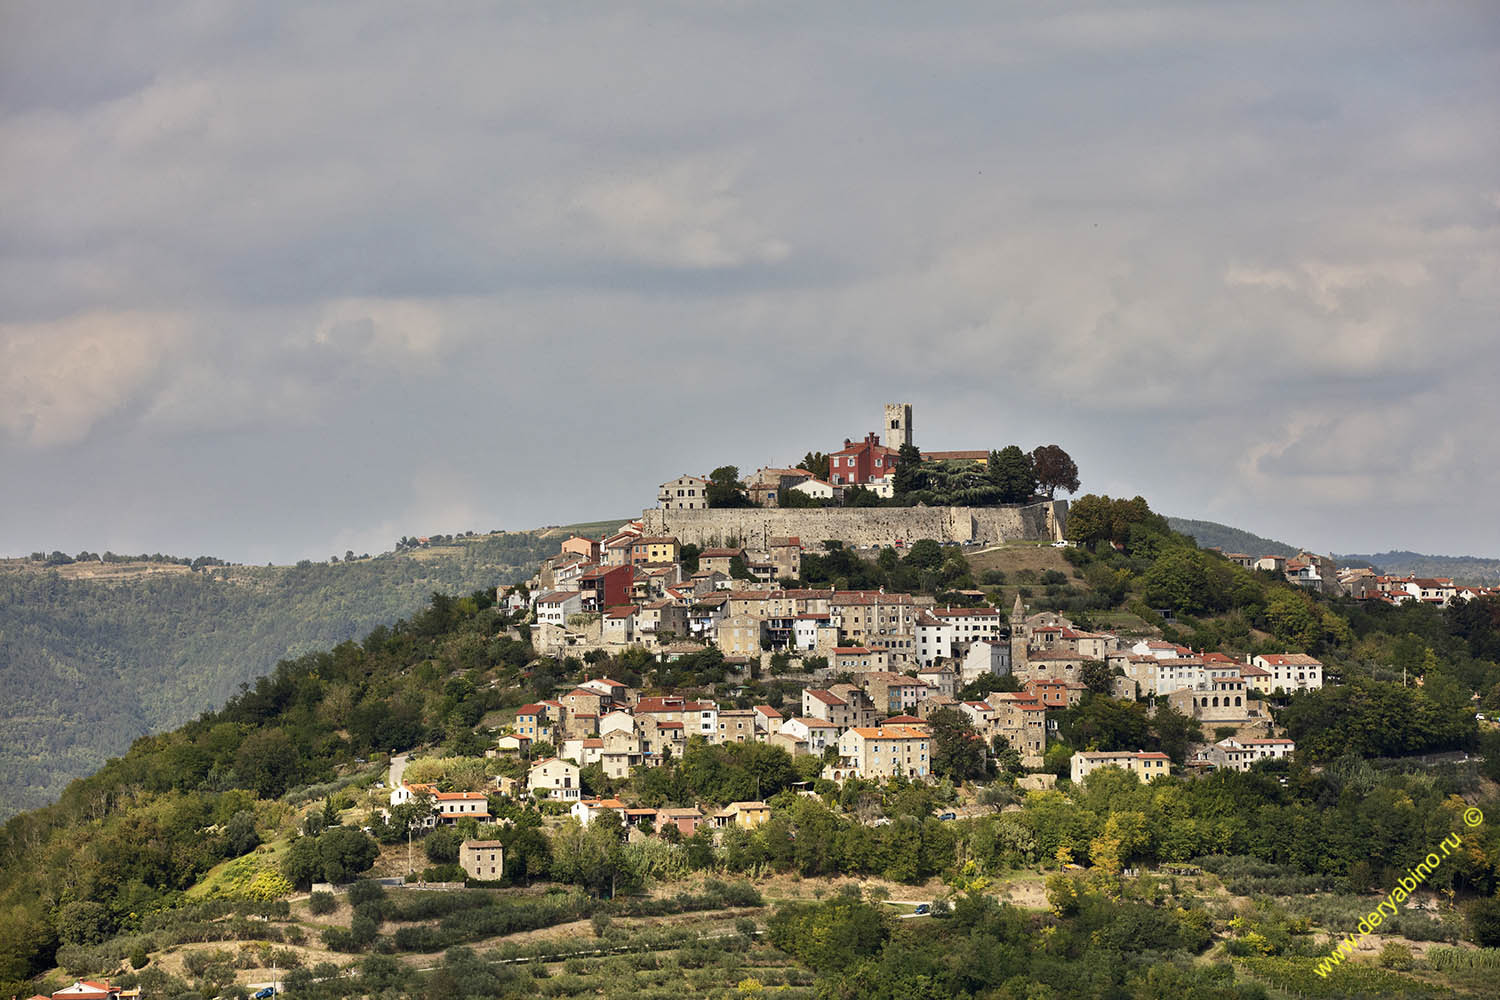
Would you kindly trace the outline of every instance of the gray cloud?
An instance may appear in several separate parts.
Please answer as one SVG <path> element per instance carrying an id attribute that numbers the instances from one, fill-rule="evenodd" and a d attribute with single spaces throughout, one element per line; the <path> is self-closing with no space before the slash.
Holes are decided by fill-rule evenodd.
<path id="1" fill-rule="evenodd" d="M 208 551 L 260 561 L 383 547 L 402 533 L 520 526 L 631 513 L 665 476 L 726 463 L 784 462 L 872 429 L 886 399 L 914 401 L 919 442 L 952 448 L 1060 441 L 1081 461 L 1087 490 L 1146 494 L 1162 510 L 1223 520 L 1325 549 L 1410 548 L 1500 553 L 1490 498 L 1500 485 L 1494 317 L 1500 313 L 1499 26 L 1485 6 L 1182 4 L 1024 11 L 984 4 L 860 9 L 710 5 L 532 9 L 450 5 L 441 14 L 399 3 L 203 4 L 10 6 L 0 21 L 0 458 L 11 473 L 0 513 L 0 552 L 57 547 Z"/>

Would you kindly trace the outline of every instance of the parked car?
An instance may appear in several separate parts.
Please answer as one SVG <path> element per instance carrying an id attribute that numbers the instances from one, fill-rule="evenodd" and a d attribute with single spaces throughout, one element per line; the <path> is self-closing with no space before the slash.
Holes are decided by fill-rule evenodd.
<path id="1" fill-rule="evenodd" d="M 253 994 L 253 1000 L 265 1000 L 276 995 L 276 989 L 272 986 L 267 986 Z"/>
<path id="2" fill-rule="evenodd" d="M 913 911 L 915 915 L 925 915 L 931 912 L 930 904 L 926 903 L 919 903 Z"/>
<path id="3" fill-rule="evenodd" d="M 940 821 L 949 821 L 956 820 L 956 814 L 952 812 L 945 812 L 938 817 Z"/>

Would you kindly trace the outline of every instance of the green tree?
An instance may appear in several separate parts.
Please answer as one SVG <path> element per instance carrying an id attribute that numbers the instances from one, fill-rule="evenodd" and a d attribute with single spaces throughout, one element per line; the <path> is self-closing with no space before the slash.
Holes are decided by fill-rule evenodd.
<path id="1" fill-rule="evenodd" d="M 89 899 L 67 903 L 59 909 L 57 920 L 57 930 L 59 938 L 64 944 L 81 945 L 90 945 L 98 943 L 109 937 L 113 927 L 106 908 L 100 903 Z"/>
<path id="2" fill-rule="evenodd" d="M 284 730 L 276 728 L 256 732 L 247 737 L 235 756 L 234 769 L 242 786 L 254 789 L 260 798 L 275 798 L 284 792 L 298 772 L 299 758 L 297 750 Z"/>
<path id="3" fill-rule="evenodd" d="M 1102 661 L 1094 660 L 1087 660 L 1081 666 L 1080 677 L 1083 684 L 1096 694 L 1107 696 L 1111 694 L 1114 674 L 1111 668 Z"/>
<path id="4" fill-rule="evenodd" d="M 808 471 L 814 478 L 827 482 L 829 475 L 829 456 L 823 452 L 809 451 L 796 467 Z"/>
<path id="5" fill-rule="evenodd" d="M 317 838 L 312 836 L 301 836 L 293 841 L 281 861 L 281 871 L 295 885 L 300 888 L 307 888 L 312 882 L 322 880 L 322 861 L 317 844 Z"/>
<path id="6" fill-rule="evenodd" d="M 1200 723 L 1195 719 L 1177 710 L 1163 699 L 1156 705 L 1156 711 L 1151 720 L 1151 728 L 1155 737 L 1154 748 L 1168 755 L 1176 765 L 1185 764 L 1189 744 L 1204 742 L 1204 736 Z"/>
<path id="7" fill-rule="evenodd" d="M 922 459 L 920 451 L 914 444 L 902 444 L 898 450 L 897 464 L 893 474 L 893 494 L 898 497 L 920 490 L 923 486 Z"/>
<path id="8" fill-rule="evenodd" d="M 1031 457 L 1014 444 L 997 451 L 992 451 L 989 456 L 987 467 L 988 476 L 998 489 L 1001 503 L 1025 503 L 1036 495 L 1038 485 L 1037 474 Z"/>
<path id="9" fill-rule="evenodd" d="M 255 814 L 250 810 L 241 810 L 233 815 L 225 826 L 224 835 L 226 857 L 239 857 L 249 853 L 261 844 L 261 839 L 256 829 Z"/>
<path id="10" fill-rule="evenodd" d="M 458 862 L 461 838 L 456 830 L 447 826 L 433 831 L 424 838 L 423 849 L 428 859 L 436 864 L 450 864 Z"/>
<path id="11" fill-rule="evenodd" d="M 1059 733 L 1068 746 L 1105 751 L 1136 750 L 1144 748 L 1150 738 L 1150 725 L 1143 705 L 1087 694 L 1080 704 L 1061 713 Z"/>
<path id="12" fill-rule="evenodd" d="M 586 828 L 570 817 L 551 837 L 552 878 L 582 886 L 595 895 L 612 898 L 619 887 L 632 879 L 632 870 L 626 862 L 621 840 L 619 817 L 606 811 L 591 821 Z"/>
<path id="13" fill-rule="evenodd" d="M 856 888 L 853 893 L 816 903 L 784 903 L 766 923 L 771 943 L 820 972 L 854 968 L 861 960 L 877 954 L 891 934 L 887 916 L 876 907 L 858 900 Z"/>
<path id="14" fill-rule="evenodd" d="M 342 826 L 328 829 L 316 839 L 323 880 L 337 885 L 371 868 L 379 852 L 378 844 L 361 830 Z"/>
<path id="15" fill-rule="evenodd" d="M 944 563 L 944 553 L 939 543 L 932 539 L 920 539 L 911 544 L 903 563 L 915 569 L 936 569 Z"/>
<path id="16" fill-rule="evenodd" d="M 745 492 L 745 487 L 739 478 L 739 469 L 735 466 L 724 466 L 715 469 L 709 476 L 710 481 L 705 491 L 708 504 L 710 508 L 734 508 L 752 506 Z"/>
<path id="17" fill-rule="evenodd" d="M 1068 454 L 1059 446 L 1054 444 L 1039 446 L 1032 451 L 1031 457 L 1038 485 L 1049 499 L 1053 498 L 1057 489 L 1062 489 L 1071 494 L 1076 492 L 1080 485 L 1077 465 Z"/>
<path id="18" fill-rule="evenodd" d="M 964 712 L 945 707 L 932 712 L 927 721 L 931 736 L 931 761 L 933 774 L 959 782 L 983 777 L 986 772 L 985 746 L 972 721 Z"/>
<path id="19" fill-rule="evenodd" d="M 1225 609 L 1230 575 L 1228 564 L 1200 550 L 1184 548 L 1175 548 L 1158 557 L 1144 576 L 1145 599 L 1154 608 L 1169 608 L 1180 613 L 1196 615 Z"/>

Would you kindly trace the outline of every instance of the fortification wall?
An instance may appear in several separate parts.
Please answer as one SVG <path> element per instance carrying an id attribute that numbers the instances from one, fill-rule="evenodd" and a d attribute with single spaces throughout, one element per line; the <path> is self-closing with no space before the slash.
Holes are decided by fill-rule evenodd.
<path id="1" fill-rule="evenodd" d="M 1066 524 L 1067 501 L 1047 501 L 1023 507 L 972 508 L 968 507 L 854 508 L 781 509 L 759 508 L 694 510 L 646 509 L 642 516 L 645 534 L 668 534 L 701 547 L 722 544 L 731 538 L 748 547 L 764 547 L 770 537 L 798 536 L 806 549 L 820 549 L 822 540 L 837 539 L 851 545 L 893 545 L 898 539 L 909 543 L 924 538 L 962 543 L 994 544 L 1014 540 L 1061 540 Z"/>

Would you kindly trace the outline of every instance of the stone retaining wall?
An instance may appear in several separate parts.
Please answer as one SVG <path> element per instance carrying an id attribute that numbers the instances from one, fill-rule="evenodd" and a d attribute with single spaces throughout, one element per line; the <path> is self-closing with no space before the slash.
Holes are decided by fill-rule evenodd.
<path id="1" fill-rule="evenodd" d="M 1067 501 L 1046 501 L 1023 507 L 995 507 L 827 508 L 799 509 L 757 508 L 696 510 L 647 509 L 642 516 L 646 535 L 673 534 L 683 543 L 706 547 L 723 544 L 731 537 L 746 547 L 763 548 L 771 537 L 797 536 L 806 550 L 819 550 L 823 540 L 836 539 L 855 546 L 883 546 L 929 538 L 942 542 L 990 544 L 1019 540 L 1061 540 L 1066 524 Z"/>

